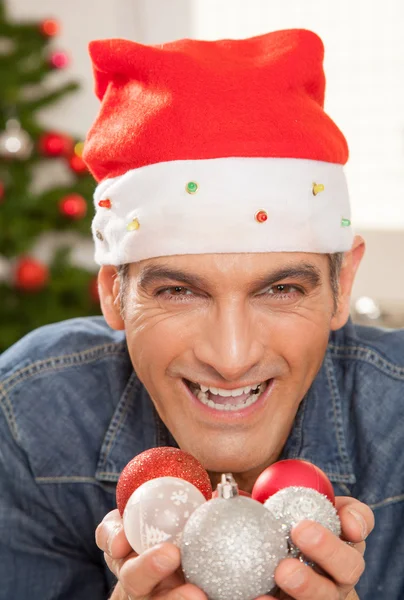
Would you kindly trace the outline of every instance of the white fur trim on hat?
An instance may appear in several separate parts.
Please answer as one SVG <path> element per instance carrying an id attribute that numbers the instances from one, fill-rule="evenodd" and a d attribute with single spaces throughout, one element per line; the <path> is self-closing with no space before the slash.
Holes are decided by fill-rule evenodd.
<path id="1" fill-rule="evenodd" d="M 286 158 L 218 158 L 213 159 L 173 161 L 154 164 L 132 170 L 118 177 L 105 180 L 98 185 L 94 198 L 96 210 L 92 228 L 96 246 L 95 259 L 98 264 L 119 265 L 153 257 L 182 254 L 276 252 L 299 252 L 332 253 L 350 250 L 353 239 L 348 190 L 342 165 L 305 159 Z M 190 194 L 186 187 L 190 181 L 198 184 L 197 193 Z M 258 211 L 266 211 L 267 221 L 258 222 L 255 216 Z M 323 190 L 313 195 L 313 184 L 325 186 Z M 101 200 L 110 200 L 111 208 L 98 206 Z M 127 226 L 137 219 L 138 229 L 127 230 Z"/>

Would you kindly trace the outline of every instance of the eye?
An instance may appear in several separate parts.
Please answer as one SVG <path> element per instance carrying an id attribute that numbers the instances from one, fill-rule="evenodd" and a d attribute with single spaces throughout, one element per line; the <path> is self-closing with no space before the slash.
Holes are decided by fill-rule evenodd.
<path id="1" fill-rule="evenodd" d="M 305 291 L 301 289 L 301 288 L 291 284 L 279 284 L 268 287 L 261 295 L 268 296 L 272 298 L 285 299 L 294 298 L 298 295 L 303 295 Z"/>
<path id="2" fill-rule="evenodd" d="M 183 286 L 171 286 L 158 290 L 156 294 L 158 296 L 170 299 L 189 297 L 187 296 L 193 296 L 193 292 L 187 288 Z"/>

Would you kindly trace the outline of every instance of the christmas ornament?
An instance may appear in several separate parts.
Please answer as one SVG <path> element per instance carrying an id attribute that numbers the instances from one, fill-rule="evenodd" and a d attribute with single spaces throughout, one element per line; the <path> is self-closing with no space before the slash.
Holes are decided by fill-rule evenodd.
<path id="1" fill-rule="evenodd" d="M 299 548 L 293 544 L 290 535 L 292 528 L 305 519 L 315 521 L 328 529 L 338 537 L 341 533 L 341 524 L 336 510 L 334 506 L 326 496 L 315 490 L 307 487 L 292 486 L 283 489 L 274 494 L 265 501 L 264 505 L 279 522 L 288 541 L 291 554 L 295 557 L 299 556 L 303 561 Z"/>
<path id="2" fill-rule="evenodd" d="M 63 69 L 69 66 L 70 61 L 69 57 L 66 52 L 62 51 L 55 51 L 53 52 L 52 52 L 49 58 L 49 64 L 52 68 L 57 69 Z"/>
<path id="3" fill-rule="evenodd" d="M 291 486 L 300 486 L 313 489 L 323 494 L 333 503 L 335 502 L 335 497 L 332 485 L 328 478 L 322 470 L 308 461 L 297 459 L 288 459 L 274 463 L 262 472 L 255 483 L 252 492 L 252 498 L 263 503 L 271 496 L 283 488 Z"/>
<path id="4" fill-rule="evenodd" d="M 69 166 L 72 171 L 77 174 L 81 175 L 89 172 L 86 165 L 81 157 L 76 154 L 73 154 L 69 159 Z"/>
<path id="5" fill-rule="evenodd" d="M 14 279 L 15 287 L 23 291 L 39 291 L 45 286 L 49 278 L 49 272 L 47 266 L 40 262 L 30 257 L 24 257 L 18 261 L 15 268 Z"/>
<path id="6" fill-rule="evenodd" d="M 0 204 L 3 200 L 5 195 L 5 187 L 4 183 L 0 180 Z"/>
<path id="7" fill-rule="evenodd" d="M 59 205 L 59 209 L 62 215 L 68 218 L 75 220 L 79 220 L 85 217 L 87 210 L 87 204 L 85 199 L 81 195 L 77 194 L 70 194 L 61 199 Z"/>
<path id="8" fill-rule="evenodd" d="M 51 157 L 56 157 L 70 155 L 72 151 L 73 145 L 73 140 L 67 135 L 52 131 L 44 134 L 39 138 L 39 150 L 43 155 Z"/>
<path id="9" fill-rule="evenodd" d="M 209 478 L 207 473 L 200 463 L 191 455 L 176 448 L 170 447 L 160 447 L 147 450 L 136 456 L 125 466 L 119 478 L 116 491 L 117 506 L 122 517 L 128 500 L 134 491 L 141 485 L 147 481 L 155 478 L 168 476 L 175 477 L 188 481 L 198 488 L 208 501 L 212 495 L 212 490 Z"/>
<path id="10" fill-rule="evenodd" d="M 39 27 L 40 31 L 44 36 L 48 37 L 52 37 L 56 36 L 59 32 L 60 30 L 60 26 L 59 22 L 55 19 L 45 19 L 40 25 Z"/>
<path id="11" fill-rule="evenodd" d="M 259 503 L 247 497 L 239 497 L 236 483 L 230 473 L 222 476 L 222 482 L 218 487 L 219 497 L 207 502 L 194 511 L 185 526 L 181 546 L 182 566 L 186 580 L 200 587 L 211 600 L 251 600 L 269 592 L 274 586 L 274 573 L 279 561 L 287 556 L 287 542 L 274 516 Z"/>
<path id="12" fill-rule="evenodd" d="M 238 492 L 239 496 L 251 497 L 251 494 L 240 489 L 238 489 Z M 213 491 L 212 495 L 212 499 L 217 498 L 219 497 L 219 493 L 217 489 Z"/>
<path id="13" fill-rule="evenodd" d="M 139 554 L 159 543 L 167 541 L 180 546 L 184 526 L 192 513 L 200 506 L 206 502 L 205 497 L 194 485 L 182 479 L 168 476 L 156 478 L 145 482 L 133 492 L 126 505 L 123 516 L 124 531 L 131 546 Z"/>
<path id="14" fill-rule="evenodd" d="M 0 157 L 14 159 L 24 160 L 29 158 L 32 152 L 33 147 L 33 143 L 31 138 L 27 132 L 21 128 L 21 125 L 17 119 L 9 119 L 6 124 L 6 129 L 0 135 Z"/>

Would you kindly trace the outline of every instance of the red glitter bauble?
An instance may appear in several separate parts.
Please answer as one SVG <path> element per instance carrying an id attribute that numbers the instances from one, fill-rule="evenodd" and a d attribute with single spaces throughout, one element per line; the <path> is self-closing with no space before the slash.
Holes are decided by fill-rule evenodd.
<path id="1" fill-rule="evenodd" d="M 15 287 L 23 291 L 33 292 L 41 290 L 47 283 L 49 276 L 49 272 L 47 266 L 40 262 L 30 257 L 23 257 L 17 262 L 15 270 L 14 281 Z"/>
<path id="2" fill-rule="evenodd" d="M 82 158 L 75 154 L 69 158 L 69 165 L 72 171 L 79 175 L 83 174 L 88 172 L 88 171 L 87 167 Z"/>
<path id="3" fill-rule="evenodd" d="M 335 505 L 335 497 L 332 485 L 328 478 L 323 471 L 311 463 L 307 461 L 296 459 L 289 459 L 276 462 L 262 472 L 255 483 L 252 492 L 252 498 L 263 503 L 270 497 L 282 489 L 292 486 L 299 486 L 313 489 L 324 495 Z"/>
<path id="4" fill-rule="evenodd" d="M 70 155 L 73 150 L 74 141 L 69 136 L 56 132 L 49 132 L 42 135 L 39 140 L 39 150 L 43 155 L 53 157 L 65 156 Z"/>
<path id="5" fill-rule="evenodd" d="M 87 212 L 87 204 L 85 199 L 81 195 L 77 194 L 70 194 L 61 199 L 59 206 L 60 211 L 62 215 L 66 217 L 74 220 L 78 220 L 83 219 Z"/>
<path id="6" fill-rule="evenodd" d="M 49 62 L 50 66 L 54 68 L 55 69 L 63 69 L 67 67 L 69 65 L 70 61 L 69 57 L 66 52 L 62 51 L 55 51 L 50 55 Z"/>
<path id="7" fill-rule="evenodd" d="M 60 30 L 60 25 L 58 21 L 54 19 L 45 19 L 40 25 L 40 30 L 43 35 L 47 37 L 52 37 L 58 34 Z"/>
<path id="8" fill-rule="evenodd" d="M 117 506 L 122 517 L 127 502 L 134 491 L 144 483 L 152 479 L 168 476 L 180 478 L 185 480 L 196 486 L 208 501 L 212 496 L 212 489 L 208 474 L 196 458 L 185 452 L 176 448 L 168 447 L 151 448 L 143 452 L 132 459 L 123 470 L 118 481 L 116 492 Z"/>

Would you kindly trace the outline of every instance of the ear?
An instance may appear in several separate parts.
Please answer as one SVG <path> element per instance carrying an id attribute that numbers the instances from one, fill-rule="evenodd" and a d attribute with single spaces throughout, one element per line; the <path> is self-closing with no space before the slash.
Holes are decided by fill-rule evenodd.
<path id="1" fill-rule="evenodd" d="M 365 242 L 361 236 L 355 236 L 352 249 L 344 254 L 344 259 L 340 274 L 339 285 L 339 295 L 337 308 L 331 320 L 331 330 L 336 330 L 344 326 L 349 319 L 350 311 L 350 302 L 352 289 L 356 273 L 365 252 Z"/>
<path id="2" fill-rule="evenodd" d="M 123 330 L 125 326 L 121 315 L 120 294 L 120 283 L 116 268 L 112 266 L 101 266 L 98 276 L 98 282 L 100 301 L 103 314 L 107 323 L 112 329 L 119 330 Z"/>

